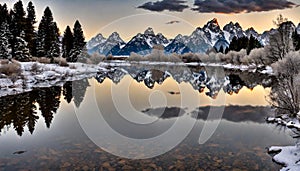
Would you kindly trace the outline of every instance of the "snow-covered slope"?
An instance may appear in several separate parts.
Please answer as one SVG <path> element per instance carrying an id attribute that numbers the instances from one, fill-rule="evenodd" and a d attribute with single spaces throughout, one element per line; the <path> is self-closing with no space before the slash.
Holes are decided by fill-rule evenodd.
<path id="1" fill-rule="evenodd" d="M 169 45 L 165 47 L 165 52 L 168 53 L 173 53 L 182 54 L 192 52 L 191 50 L 186 44 L 188 38 L 187 36 L 183 36 L 180 34 L 174 38 L 170 44 L 167 44 Z"/>
<path id="2" fill-rule="evenodd" d="M 87 49 L 92 49 L 99 45 L 104 43 L 106 41 L 106 37 L 105 39 L 102 34 L 99 34 L 97 35 L 91 39 L 91 40 L 87 42 Z"/>
<path id="3" fill-rule="evenodd" d="M 156 35 L 155 34 L 152 28 L 149 28 L 145 30 L 144 34 L 142 34 L 140 33 L 135 36 L 122 48 L 116 53 L 112 55 L 130 55 L 131 52 L 134 52 L 143 55 L 149 54 L 150 53 L 153 46 L 156 45 L 161 45 L 166 46 L 168 45 L 170 41 L 163 35 L 160 33 Z"/>
<path id="4" fill-rule="evenodd" d="M 264 46 L 268 44 L 270 35 L 277 30 L 273 29 L 260 34 L 252 27 L 246 30 L 244 30 L 238 22 L 235 23 L 231 22 L 227 24 L 221 29 L 216 18 L 206 23 L 203 27 L 198 27 L 191 35 L 185 36 L 179 35 L 173 39 L 170 40 L 160 33 L 159 34 L 155 34 L 152 28 L 146 29 L 144 33 L 139 33 L 135 36 L 126 44 L 120 37 L 118 33 L 113 33 L 110 37 L 106 39 L 100 34 L 91 39 L 87 44 L 88 51 L 90 54 L 95 53 L 106 55 L 115 55 L 128 56 L 132 52 L 138 53 L 142 55 L 145 55 L 150 53 L 154 45 L 164 45 L 166 53 L 176 53 L 181 54 L 190 52 L 197 53 L 206 53 L 214 47 L 218 48 L 223 47 L 223 48 L 227 47 L 235 36 L 240 38 L 245 36 L 249 38 L 252 36 L 259 40 Z M 297 29 L 300 34 L 300 23 L 297 28 Z"/>
<path id="5" fill-rule="evenodd" d="M 246 36 L 246 35 L 239 23 L 237 21 L 235 24 L 232 22 L 230 22 L 230 23 L 224 26 L 223 30 L 225 33 L 225 31 L 229 33 L 230 35 L 229 39 L 228 37 L 227 40 L 229 42 L 234 38 L 232 37 L 236 37 L 240 38 Z"/>
<path id="6" fill-rule="evenodd" d="M 95 37 L 90 40 L 87 44 L 88 53 L 91 54 L 96 53 L 98 54 L 107 55 L 113 47 L 117 46 L 121 46 L 125 44 L 125 42 L 121 39 L 119 34 L 116 32 L 112 33 L 107 39 L 105 38 L 100 34 L 99 34 Z"/>

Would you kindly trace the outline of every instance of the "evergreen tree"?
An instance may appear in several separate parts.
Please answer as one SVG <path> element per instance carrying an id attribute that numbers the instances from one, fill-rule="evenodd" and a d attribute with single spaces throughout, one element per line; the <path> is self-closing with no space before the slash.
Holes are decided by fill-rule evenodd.
<path id="1" fill-rule="evenodd" d="M 243 49 L 246 49 L 248 54 L 250 53 L 252 49 L 257 48 L 258 48 L 262 47 L 261 43 L 252 35 L 251 34 L 250 38 L 246 37 L 246 36 L 238 38 L 239 37 L 234 37 L 232 40 L 232 41 L 229 46 L 229 51 L 239 51 Z M 227 53 L 226 51 L 225 53 Z"/>
<path id="2" fill-rule="evenodd" d="M 74 25 L 73 31 L 74 37 L 73 49 L 70 56 L 70 62 L 76 62 L 78 60 L 78 56 L 82 53 L 83 48 L 84 49 L 86 42 L 85 44 L 85 39 L 81 25 L 78 20 L 77 20 Z"/>
<path id="3" fill-rule="evenodd" d="M 223 46 L 220 46 L 220 48 L 218 52 L 223 53 L 224 53 L 224 49 Z"/>
<path id="4" fill-rule="evenodd" d="M 300 36 L 298 32 L 297 33 L 297 28 L 293 33 L 292 37 L 293 39 L 293 44 L 296 51 L 300 50 Z"/>
<path id="5" fill-rule="evenodd" d="M 38 28 L 38 33 L 36 45 L 37 47 L 37 55 L 38 57 L 42 57 L 45 56 L 50 58 L 59 56 L 59 30 L 56 24 L 53 20 L 53 16 L 51 11 L 49 7 L 47 7 L 44 12 L 44 14 Z"/>
<path id="6" fill-rule="evenodd" d="M 253 36 L 251 35 L 247 45 L 247 54 L 250 54 L 251 50 L 255 49 L 256 48 L 261 48 L 262 46 L 260 42 Z"/>
<path id="7" fill-rule="evenodd" d="M 60 55 L 60 45 L 59 36 L 60 36 L 58 27 L 57 26 L 56 22 L 53 22 L 51 26 L 51 31 L 52 31 L 50 38 L 51 36 L 51 45 L 50 50 L 47 54 L 48 57 L 59 57 Z"/>
<path id="8" fill-rule="evenodd" d="M 25 35 L 24 31 L 22 31 L 20 36 L 15 38 L 16 41 L 14 45 L 14 51 L 15 49 L 14 57 L 16 60 L 23 61 L 28 61 L 30 55 L 29 50 L 27 47 L 27 42 L 23 39 L 25 39 Z"/>
<path id="9" fill-rule="evenodd" d="M 70 57 L 71 53 L 72 48 L 73 50 L 73 45 L 74 41 L 73 34 L 69 26 L 67 26 L 66 30 L 65 30 L 62 42 L 62 46 L 63 54 L 62 56 L 69 62 L 71 61 Z"/>
<path id="10" fill-rule="evenodd" d="M 32 56 L 36 56 L 36 35 L 35 30 L 36 18 L 35 9 L 32 2 L 31 1 L 28 3 L 27 10 L 26 24 L 25 31 L 25 35 L 26 33 L 25 39 L 28 43 L 28 47 Z"/>
<path id="11" fill-rule="evenodd" d="M 22 34 L 20 33 L 25 30 L 24 29 L 26 26 L 26 20 L 25 16 L 26 14 L 24 10 L 22 1 L 20 0 L 14 4 L 13 11 L 15 13 L 13 13 L 15 25 L 13 35 L 15 37 L 17 37 Z"/>
<path id="12" fill-rule="evenodd" d="M 8 22 L 9 15 L 8 11 L 7 6 L 6 4 L 2 5 L 0 3 L 0 25 L 4 22 Z"/>
<path id="13" fill-rule="evenodd" d="M 10 35 L 9 27 L 6 21 L 2 23 L 0 29 L 0 59 L 11 59 L 11 48 L 9 43 L 9 39 Z"/>

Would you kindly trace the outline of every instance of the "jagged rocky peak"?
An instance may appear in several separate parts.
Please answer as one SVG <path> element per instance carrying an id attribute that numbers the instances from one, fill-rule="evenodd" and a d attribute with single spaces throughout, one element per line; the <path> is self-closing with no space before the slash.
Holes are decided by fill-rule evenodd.
<path id="1" fill-rule="evenodd" d="M 90 40 L 87 44 L 87 48 L 90 49 L 95 47 L 100 44 L 105 42 L 106 40 L 106 38 L 100 33 L 98 34 Z"/>
<path id="2" fill-rule="evenodd" d="M 223 27 L 224 32 L 225 31 L 231 32 L 237 30 L 242 30 L 242 28 L 238 22 L 235 23 L 231 22 L 227 24 Z"/>
<path id="3" fill-rule="evenodd" d="M 108 39 L 106 40 L 111 41 L 124 42 L 121 38 L 119 34 L 120 33 L 114 32 L 108 37 Z"/>
<path id="4" fill-rule="evenodd" d="M 258 32 L 252 27 L 248 28 L 245 32 L 248 38 L 252 35 L 253 37 L 258 38 L 259 36 Z"/>
<path id="5" fill-rule="evenodd" d="M 173 39 L 178 40 L 182 40 L 183 36 L 180 34 L 179 34 Z"/>
<path id="6" fill-rule="evenodd" d="M 144 33 L 146 35 L 155 35 L 155 34 L 152 28 L 151 29 L 150 27 L 146 29 Z"/>
<path id="7" fill-rule="evenodd" d="M 208 29 L 216 33 L 221 31 L 218 21 L 215 17 L 214 19 L 213 19 L 207 23 L 204 27 L 204 31 L 206 29 Z"/>
<path id="8" fill-rule="evenodd" d="M 94 37 L 92 39 L 96 40 L 100 40 L 105 39 L 103 35 L 100 33 L 98 34 Z"/>

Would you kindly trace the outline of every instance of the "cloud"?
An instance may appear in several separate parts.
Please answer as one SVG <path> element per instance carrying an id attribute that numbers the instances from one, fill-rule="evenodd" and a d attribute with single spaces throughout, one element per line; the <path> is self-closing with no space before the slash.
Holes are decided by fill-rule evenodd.
<path id="1" fill-rule="evenodd" d="M 139 8 L 147 10 L 161 12 L 165 10 L 178 12 L 182 12 L 185 9 L 190 7 L 184 3 L 186 3 L 186 1 L 182 0 L 164 0 L 160 1 L 152 2 L 147 2 L 143 5 L 136 7 Z"/>
<path id="2" fill-rule="evenodd" d="M 292 2 L 290 2 L 286 0 L 195 0 L 194 4 L 195 8 L 192 10 L 197 11 L 203 13 L 237 13 L 248 12 L 246 13 L 253 12 L 258 12 L 276 10 L 288 8 L 292 8 L 298 6 L 298 5 Z"/>
<path id="3" fill-rule="evenodd" d="M 170 21 L 165 24 L 171 24 L 169 25 L 173 24 L 177 24 L 181 22 L 180 21 L 174 20 L 175 21 Z"/>

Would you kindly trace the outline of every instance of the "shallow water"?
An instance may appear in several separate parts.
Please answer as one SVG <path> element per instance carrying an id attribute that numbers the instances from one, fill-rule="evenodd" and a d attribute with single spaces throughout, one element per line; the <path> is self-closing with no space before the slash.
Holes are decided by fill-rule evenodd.
<path id="1" fill-rule="evenodd" d="M 165 67 L 154 68 L 150 69 L 146 66 L 133 66 L 124 68 L 111 68 L 98 74 L 95 78 L 66 83 L 63 87 L 40 88 L 24 94 L 0 98 L 0 103 L 3 108 L 0 114 L 0 170 L 55 170 L 59 169 L 68 170 L 144 170 L 231 170 L 235 169 L 246 170 L 278 170 L 279 166 L 272 162 L 271 156 L 267 154 L 266 148 L 273 145 L 290 145 L 295 143 L 291 136 L 291 132 L 269 124 L 265 123 L 264 118 L 273 114 L 265 98 L 269 92 L 272 79 L 265 75 L 244 72 L 230 71 L 224 71 L 220 74 L 217 68 L 190 68 L 186 69 Z M 204 70 L 206 75 L 202 80 L 202 76 Z"/>

